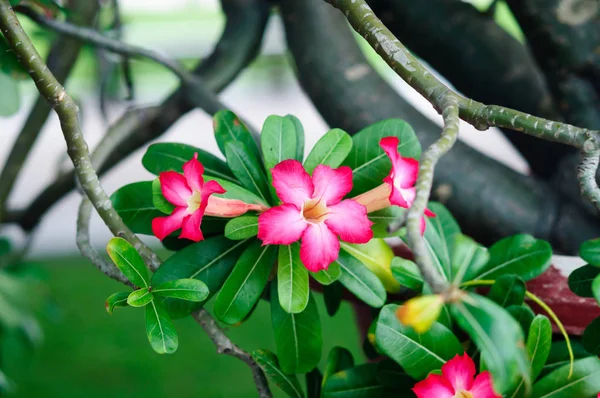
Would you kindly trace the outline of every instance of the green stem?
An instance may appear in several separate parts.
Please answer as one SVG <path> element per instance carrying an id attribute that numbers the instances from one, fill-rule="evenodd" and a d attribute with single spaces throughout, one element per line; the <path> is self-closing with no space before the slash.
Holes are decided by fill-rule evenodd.
<path id="1" fill-rule="evenodd" d="M 158 267 L 159 259 L 124 223 L 113 207 L 110 199 L 102 187 L 91 161 L 87 146 L 80 127 L 78 116 L 78 107 L 49 69 L 33 45 L 30 39 L 22 27 L 7 0 L 0 0 L 0 28 L 23 68 L 28 71 L 38 90 L 58 115 L 63 133 L 67 146 L 67 152 L 73 163 L 76 175 L 82 188 L 105 223 L 114 235 L 127 239 L 140 253 L 145 259 L 151 268 Z"/>

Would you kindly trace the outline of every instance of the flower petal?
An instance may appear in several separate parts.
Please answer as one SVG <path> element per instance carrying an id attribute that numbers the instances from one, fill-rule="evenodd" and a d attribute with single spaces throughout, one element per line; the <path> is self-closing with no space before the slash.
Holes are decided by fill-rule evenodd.
<path id="1" fill-rule="evenodd" d="M 330 264 L 338 258 L 340 248 L 340 244 L 338 239 L 332 231 L 323 223 L 318 223 L 314 224 L 309 224 L 303 233 L 300 252 L 300 257 L 302 262 L 307 269 L 312 272 L 317 272 L 324 269 L 327 269 Z"/>
<path id="2" fill-rule="evenodd" d="M 392 169 L 390 173 L 390 176 L 393 180 L 394 185 L 399 188 L 409 188 L 413 186 L 417 178 L 419 166 L 419 162 L 417 160 L 410 158 L 402 158 L 398 151 L 399 138 L 395 137 L 385 137 L 380 140 L 380 145 L 391 161 L 392 165 Z"/>
<path id="3" fill-rule="evenodd" d="M 404 195 L 406 195 L 414 200 L 416 188 L 403 189 L 399 189 L 394 185 L 391 177 L 387 177 L 382 180 L 386 183 L 391 187 L 391 191 L 389 197 L 389 201 L 392 205 L 396 205 L 405 208 L 409 208 L 412 203 L 407 200 Z"/>
<path id="4" fill-rule="evenodd" d="M 372 222 L 368 219 L 366 207 L 353 200 L 349 199 L 334 205 L 328 206 L 328 215 L 324 223 L 344 241 L 351 243 L 366 243 L 373 238 L 373 232 L 371 228 Z"/>
<path id="5" fill-rule="evenodd" d="M 258 221 L 258 238 L 262 240 L 264 244 L 277 244 L 288 245 L 300 239 L 307 226 L 307 224 L 298 208 L 292 204 L 283 204 L 283 205 L 271 208 L 260 215 Z"/>
<path id="6" fill-rule="evenodd" d="M 454 391 L 452 387 L 448 381 L 443 377 L 439 375 L 435 374 L 430 374 L 426 379 L 415 384 L 412 390 L 416 394 L 417 398 L 454 398 Z"/>
<path id="7" fill-rule="evenodd" d="M 185 218 L 183 221 L 182 231 L 178 239 L 188 239 L 193 241 L 198 242 L 204 239 L 201 229 L 201 225 L 203 214 L 202 210 L 199 209 L 191 215 Z"/>
<path id="8" fill-rule="evenodd" d="M 183 172 L 186 179 L 188 185 L 192 190 L 197 191 L 201 191 L 204 181 L 202 175 L 204 172 L 204 168 L 201 163 L 197 160 L 198 156 L 198 153 L 195 153 L 193 158 L 186 162 L 183 166 Z"/>
<path id="9" fill-rule="evenodd" d="M 473 395 L 473 398 L 501 398 L 501 396 L 494 391 L 492 382 L 491 375 L 488 371 L 484 371 L 478 375 L 475 379 L 469 392 Z"/>
<path id="10" fill-rule="evenodd" d="M 217 181 L 211 180 L 206 182 L 202 188 L 201 193 L 201 198 L 199 210 L 201 210 L 203 215 L 209 201 L 209 197 L 213 194 L 222 194 L 226 192 L 226 191 Z"/>
<path id="11" fill-rule="evenodd" d="M 432 218 L 436 217 L 436 214 L 429 209 L 427 207 L 424 212 L 424 215 L 428 217 L 432 217 Z"/>
<path id="12" fill-rule="evenodd" d="M 164 238 L 176 230 L 181 228 L 185 217 L 189 215 L 188 214 L 185 207 L 176 207 L 170 216 L 153 218 L 152 223 L 152 230 L 154 235 L 162 241 Z"/>
<path id="13" fill-rule="evenodd" d="M 476 373 L 474 361 L 465 352 L 463 356 L 457 355 L 442 366 L 442 374 L 452 385 L 455 391 L 469 391 L 473 383 L 473 379 Z"/>
<path id="14" fill-rule="evenodd" d="M 187 201 L 192 194 L 191 190 L 187 183 L 186 178 L 182 175 L 174 171 L 160 172 L 159 178 L 162 194 L 169 202 L 176 206 L 187 206 Z"/>
<path id="15" fill-rule="evenodd" d="M 272 169 L 273 185 L 279 198 L 282 202 L 295 204 L 300 209 L 305 202 L 312 197 L 314 189 L 313 184 L 309 175 L 299 161 L 290 159 L 282 161 Z"/>
<path id="16" fill-rule="evenodd" d="M 314 169 L 312 177 L 312 181 L 314 185 L 314 191 L 313 198 L 318 198 L 324 200 L 327 205 L 339 203 L 345 195 L 349 193 L 352 189 L 352 170 L 347 166 L 343 166 L 333 170 L 330 166 L 320 164 Z"/>

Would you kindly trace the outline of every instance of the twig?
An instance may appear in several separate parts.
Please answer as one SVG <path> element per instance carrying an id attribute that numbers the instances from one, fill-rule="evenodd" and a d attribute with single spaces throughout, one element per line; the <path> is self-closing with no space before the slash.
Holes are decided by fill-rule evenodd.
<path id="1" fill-rule="evenodd" d="M 272 394 L 265 376 L 262 370 L 249 354 L 242 350 L 229 339 L 210 314 L 205 309 L 201 309 L 193 314 L 194 318 L 204 330 L 217 347 L 217 353 L 222 354 L 229 355 L 237 358 L 243 361 L 250 367 L 258 393 L 260 398 L 271 398 Z"/>
<path id="2" fill-rule="evenodd" d="M 19 62 L 29 73 L 40 93 L 57 113 L 67 146 L 67 152 L 73 163 L 77 177 L 83 189 L 105 223 L 114 235 L 127 239 L 140 253 L 151 268 L 158 267 L 159 259 L 123 222 L 113 207 L 111 201 L 101 185 L 91 162 L 87 145 L 83 137 L 78 118 L 78 107 L 69 95 L 47 67 L 22 27 L 7 0 L 0 0 L 0 27 L 10 46 L 16 55 Z"/>
<path id="3" fill-rule="evenodd" d="M 597 172 L 600 159 L 600 151 L 596 150 L 588 152 L 582 151 L 581 160 L 578 166 L 577 175 L 581 193 L 581 195 L 589 199 L 591 203 L 600 209 L 600 189 L 597 182 L 596 177 Z"/>
<path id="4" fill-rule="evenodd" d="M 424 279 L 430 286 L 435 293 L 440 293 L 446 290 L 447 284 L 443 277 L 443 270 L 438 270 L 432 262 L 420 229 L 421 220 L 429 199 L 433 182 L 434 171 L 436 163 L 445 153 L 449 151 L 457 140 L 459 128 L 459 111 L 457 98 L 451 95 L 445 98 L 443 106 L 443 113 L 444 125 L 441 137 L 426 150 L 421 158 L 416 186 L 416 197 L 406 216 L 407 222 L 407 238 L 414 255 L 415 261 L 419 268 Z"/>

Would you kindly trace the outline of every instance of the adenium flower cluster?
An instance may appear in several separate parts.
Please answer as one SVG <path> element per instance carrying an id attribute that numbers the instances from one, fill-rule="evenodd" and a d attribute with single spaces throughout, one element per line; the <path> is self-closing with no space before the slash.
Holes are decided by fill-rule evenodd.
<path id="1" fill-rule="evenodd" d="M 283 160 L 272 169 L 272 183 L 282 204 L 271 208 L 262 205 L 250 204 L 237 200 L 220 198 L 212 195 L 226 193 L 225 189 L 215 180 L 203 181 L 203 165 L 197 159 L 197 154 L 183 165 L 183 175 L 174 171 L 161 172 L 159 176 L 163 197 L 176 207 L 170 216 L 155 218 L 152 223 L 153 232 L 161 240 L 181 228 L 179 237 L 196 241 L 202 240 L 201 224 L 204 214 L 222 217 L 236 217 L 250 211 L 260 212 L 258 220 L 258 237 L 265 244 L 288 245 L 301 240 L 300 257 L 308 271 L 316 272 L 325 269 L 339 257 L 340 240 L 350 243 L 367 243 L 373 236 L 368 213 L 394 205 L 409 209 L 414 201 L 416 193 L 415 184 L 418 172 L 418 161 L 402 157 L 398 152 L 398 137 L 385 137 L 380 142 L 381 146 L 393 164 L 389 174 L 384 180 L 382 185 L 351 199 L 343 199 L 352 189 L 352 170 L 346 166 L 335 168 L 319 164 L 310 176 L 298 160 Z M 432 218 L 436 215 L 427 209 L 424 214 Z M 425 231 L 425 221 L 422 217 L 421 232 Z"/>

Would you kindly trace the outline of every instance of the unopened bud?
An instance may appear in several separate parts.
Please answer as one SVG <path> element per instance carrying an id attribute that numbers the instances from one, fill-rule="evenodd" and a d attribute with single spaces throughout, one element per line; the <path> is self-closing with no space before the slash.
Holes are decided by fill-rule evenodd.
<path id="1" fill-rule="evenodd" d="M 403 325 L 412 327 L 417 333 L 421 334 L 427 332 L 438 319 L 444 304 L 443 296 L 437 295 L 426 295 L 409 299 L 404 305 L 400 306 L 396 313 L 396 316 Z"/>

